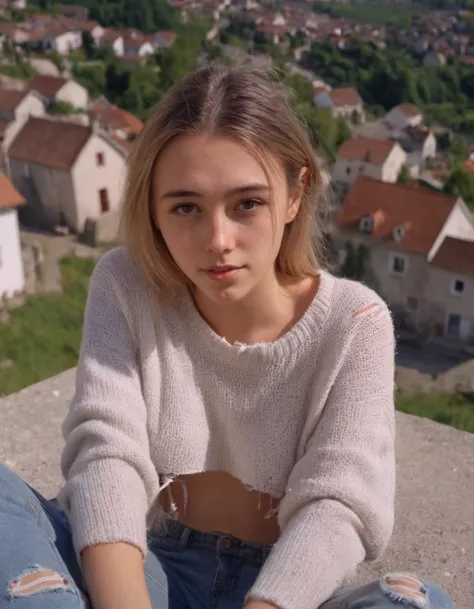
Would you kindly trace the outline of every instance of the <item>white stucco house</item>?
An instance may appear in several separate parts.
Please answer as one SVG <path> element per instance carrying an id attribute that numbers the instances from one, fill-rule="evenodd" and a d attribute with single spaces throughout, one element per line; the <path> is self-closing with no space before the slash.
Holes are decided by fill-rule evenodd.
<path id="1" fill-rule="evenodd" d="M 407 155 L 406 165 L 412 177 L 418 177 L 422 171 L 426 168 L 427 160 L 435 158 L 437 150 L 437 141 L 433 130 L 422 125 L 409 126 L 400 132 L 396 139 Z"/>
<path id="2" fill-rule="evenodd" d="M 406 103 L 407 104 L 401 104 L 393 108 L 386 114 L 384 119 L 390 128 L 397 130 L 402 130 L 410 126 L 414 127 L 421 124 L 423 120 L 423 115 L 421 110 L 415 105 Z"/>
<path id="3" fill-rule="evenodd" d="M 62 101 L 68 103 L 78 109 L 87 109 L 89 101 L 89 95 L 87 89 L 72 79 L 68 79 L 60 77 L 38 75 L 29 80 L 29 89 L 40 94 L 44 100 L 47 106 L 57 101 Z"/>
<path id="4" fill-rule="evenodd" d="M 61 55 L 66 57 L 72 51 L 81 48 L 82 44 L 82 33 L 78 28 L 77 30 L 53 31 L 48 36 L 48 41 L 50 40 L 51 48 Z"/>
<path id="5" fill-rule="evenodd" d="M 383 182 L 395 182 L 407 158 L 406 154 L 396 141 L 384 140 L 379 140 L 364 138 L 358 138 L 345 141 L 337 152 L 337 157 L 332 172 L 332 179 L 339 184 L 351 185 L 361 175 L 374 178 Z"/>
<path id="6" fill-rule="evenodd" d="M 21 213 L 21 218 L 26 224 L 52 230 L 57 225 L 65 225 L 75 232 L 83 232 L 87 220 L 97 220 L 107 214 L 117 212 L 120 204 L 125 168 L 126 153 L 107 135 L 96 128 L 48 118 L 30 118 L 11 145 L 8 154 L 8 160 L 11 180 L 27 201 Z"/>
<path id="7" fill-rule="evenodd" d="M 25 203 L 25 199 L 14 187 L 4 174 L 0 172 L 0 299 L 13 297 L 16 294 L 24 290 L 25 284 L 19 228 L 17 208 Z"/>
<path id="8" fill-rule="evenodd" d="M 396 326 L 403 329 L 422 333 L 425 340 L 446 340 L 467 343 L 474 346 L 474 228 L 473 216 L 461 197 L 440 193 L 415 181 L 408 184 L 388 183 L 361 176 L 351 187 L 335 219 L 332 235 L 340 265 L 344 265 L 351 252 L 363 247 L 367 255 L 364 263 L 363 281 L 375 289 L 389 303 Z"/>
<path id="9" fill-rule="evenodd" d="M 0 88 L 0 136 L 1 166 L 4 166 L 4 158 L 10 144 L 16 135 L 21 129 L 30 116 L 43 116 L 45 113 L 45 105 L 40 95 L 33 91 L 22 91 Z"/>

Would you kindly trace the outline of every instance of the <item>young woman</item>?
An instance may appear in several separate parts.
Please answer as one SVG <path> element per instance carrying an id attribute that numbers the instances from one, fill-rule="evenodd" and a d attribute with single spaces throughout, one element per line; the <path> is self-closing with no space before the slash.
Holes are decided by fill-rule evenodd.
<path id="1" fill-rule="evenodd" d="M 130 156 L 123 211 L 124 246 L 107 253 L 98 264 L 91 281 L 75 395 L 63 428 L 66 442 L 61 464 L 66 482 L 56 502 L 47 501 L 4 467 L 0 482 L 0 609 L 73 609 L 90 605 L 95 609 L 318 609 L 453 608 L 452 602 L 441 588 L 408 574 L 392 574 L 361 587 L 341 586 L 362 561 L 378 558 L 390 539 L 394 514 L 394 335 L 390 313 L 381 298 L 363 285 L 335 277 L 323 269 L 321 231 L 317 218 L 325 182 L 321 165 L 282 88 L 252 69 L 210 67 L 191 74 L 169 91 L 151 117 Z"/>

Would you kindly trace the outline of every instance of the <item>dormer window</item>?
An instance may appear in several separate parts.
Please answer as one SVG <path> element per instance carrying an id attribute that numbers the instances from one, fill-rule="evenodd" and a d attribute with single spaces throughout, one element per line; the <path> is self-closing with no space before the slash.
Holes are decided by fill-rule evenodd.
<path id="1" fill-rule="evenodd" d="M 396 226 L 393 230 L 393 238 L 396 242 L 400 242 L 404 239 L 405 235 L 405 231 L 404 227 L 400 225 L 401 226 Z"/>
<path id="2" fill-rule="evenodd" d="M 373 220 L 371 216 L 364 216 L 360 221 L 359 226 L 359 230 L 362 232 L 369 234 L 372 232 L 373 228 Z"/>

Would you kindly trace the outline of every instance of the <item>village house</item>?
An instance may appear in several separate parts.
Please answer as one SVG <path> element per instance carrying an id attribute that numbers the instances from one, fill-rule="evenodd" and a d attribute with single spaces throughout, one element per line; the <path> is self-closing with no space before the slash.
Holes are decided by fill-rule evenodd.
<path id="1" fill-rule="evenodd" d="M 123 36 L 124 56 L 147 57 L 145 56 L 154 55 L 155 49 L 153 37 L 144 34 L 138 30 L 130 28 L 123 32 Z"/>
<path id="2" fill-rule="evenodd" d="M 136 117 L 132 114 L 120 108 L 113 104 L 103 96 L 101 96 L 89 106 L 89 115 L 91 123 L 96 122 L 100 128 L 109 134 L 119 146 L 123 147 L 128 153 L 131 149 L 134 141 L 141 132 L 144 126 L 141 120 Z"/>
<path id="3" fill-rule="evenodd" d="M 361 138 L 346 140 L 337 152 L 337 157 L 332 172 L 332 177 L 335 183 L 351 185 L 360 174 L 386 182 L 395 182 L 406 161 L 407 155 L 396 141 Z"/>
<path id="4" fill-rule="evenodd" d="M 46 105 L 49 106 L 55 102 L 61 101 L 69 104 L 75 108 L 80 109 L 86 109 L 89 102 L 89 95 L 87 89 L 72 79 L 67 79 L 62 77 L 58 77 L 42 75 L 38 75 L 29 80 L 29 89 L 40 94 L 44 100 Z"/>
<path id="5" fill-rule="evenodd" d="M 407 155 L 406 165 L 412 177 L 417 178 L 426 167 L 427 161 L 435 159 L 437 148 L 437 141 L 433 130 L 422 125 L 413 126 L 409 125 L 399 133 L 396 139 Z"/>
<path id="6" fill-rule="evenodd" d="M 12 23 L 8 22 L 9 23 L 0 23 L 0 41 L 2 49 L 6 40 L 14 45 L 19 45 L 29 40 L 29 33 L 19 24 Z"/>
<path id="7" fill-rule="evenodd" d="M 63 18 L 58 18 L 49 14 L 39 13 L 34 13 L 21 25 L 28 34 L 28 39 L 21 45 L 28 51 L 34 51 L 43 53 L 54 52 L 64 56 L 68 55 L 72 51 L 78 49 L 82 46 L 82 32 L 75 19 Z"/>
<path id="8" fill-rule="evenodd" d="M 459 239 L 447 236 L 431 260 L 431 267 L 429 279 L 429 290 L 432 295 L 431 323 L 435 325 L 437 335 L 444 335 L 451 339 L 467 341 L 474 345 L 474 240 Z"/>
<path id="9" fill-rule="evenodd" d="M 119 31 L 112 28 L 105 28 L 103 32 L 102 36 L 100 40 L 100 46 L 106 48 L 110 48 L 116 56 L 121 57 L 124 55 L 124 40 L 122 35 Z"/>
<path id="10" fill-rule="evenodd" d="M 42 40 L 42 45 L 44 52 L 53 51 L 63 56 L 67 56 L 73 51 L 82 47 L 82 33 L 79 28 L 69 29 L 61 24 L 57 24 L 46 31 Z"/>
<path id="11" fill-rule="evenodd" d="M 90 34 L 96 45 L 99 46 L 105 30 L 97 21 L 91 20 L 87 20 L 79 23 L 80 29 L 83 34 L 86 33 Z"/>
<path id="12" fill-rule="evenodd" d="M 335 117 L 342 117 L 354 124 L 360 124 L 365 122 L 365 114 L 363 101 L 356 89 L 352 88 L 340 88 L 329 90 L 325 89 L 316 93 L 314 97 L 314 103 L 317 107 L 331 109 L 331 114 Z"/>
<path id="13" fill-rule="evenodd" d="M 332 236 L 340 270 L 348 269 L 356 262 L 359 268 L 359 278 L 372 287 L 390 304 L 397 327 L 422 334 L 427 337 L 445 337 L 474 342 L 474 326 L 468 324 L 473 315 L 468 313 L 463 294 L 471 293 L 465 270 L 472 267 L 474 259 L 465 259 L 465 264 L 459 259 L 457 268 L 452 267 L 452 250 L 470 255 L 473 247 L 457 241 L 474 243 L 474 223 L 472 215 L 461 197 L 442 194 L 415 182 L 408 184 L 386 183 L 365 177 L 359 177 L 348 193 L 336 217 Z M 448 238 L 455 240 L 454 244 Z"/>
<path id="14" fill-rule="evenodd" d="M 27 0 L 0 0 L 0 14 L 6 13 L 4 12 L 12 9 L 21 10 L 25 10 L 27 7 Z"/>
<path id="15" fill-rule="evenodd" d="M 384 120 L 389 127 L 395 130 L 402 130 L 410 126 L 414 127 L 421 124 L 423 120 L 423 115 L 421 110 L 412 104 L 404 103 L 392 108 L 385 116 Z"/>
<path id="16" fill-rule="evenodd" d="M 57 226 L 66 226 L 71 230 L 81 234 L 88 220 L 95 220 L 108 213 L 116 213 L 119 207 L 125 164 L 125 154 L 106 134 L 94 128 L 49 118 L 30 118 L 11 145 L 8 154 L 10 176 L 15 186 L 25 197 L 27 204 L 21 212 L 21 219 L 25 224 L 52 230 Z"/>
<path id="17" fill-rule="evenodd" d="M 25 203 L 25 199 L 14 187 L 4 174 L 0 172 L 0 301 L 4 298 L 11 298 L 24 290 L 25 283 L 20 238 L 19 226 L 17 212 L 17 208 Z"/>
<path id="18" fill-rule="evenodd" d="M 177 36 L 175 32 L 171 31 L 166 31 L 162 30 L 164 31 L 159 31 L 155 32 L 152 36 L 155 46 L 157 50 L 170 48 L 174 43 Z"/>
<path id="19" fill-rule="evenodd" d="M 45 107 L 40 95 L 33 91 L 25 91 L 11 90 L 0 88 L 0 166 L 5 167 L 5 156 L 9 146 L 30 116 L 43 116 L 45 113 Z"/>

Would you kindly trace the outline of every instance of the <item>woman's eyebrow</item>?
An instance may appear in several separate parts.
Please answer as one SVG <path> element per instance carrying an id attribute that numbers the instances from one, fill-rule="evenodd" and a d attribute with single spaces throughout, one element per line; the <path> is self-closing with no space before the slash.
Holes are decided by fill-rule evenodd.
<path id="1" fill-rule="evenodd" d="M 267 184 L 259 183 L 253 183 L 234 188 L 226 192 L 225 195 L 227 197 L 233 196 L 239 194 L 244 194 L 248 192 L 263 191 L 269 191 L 270 189 Z M 165 193 L 160 199 L 173 198 L 200 197 L 204 196 L 203 194 L 193 190 L 181 189 L 171 190 Z"/>

